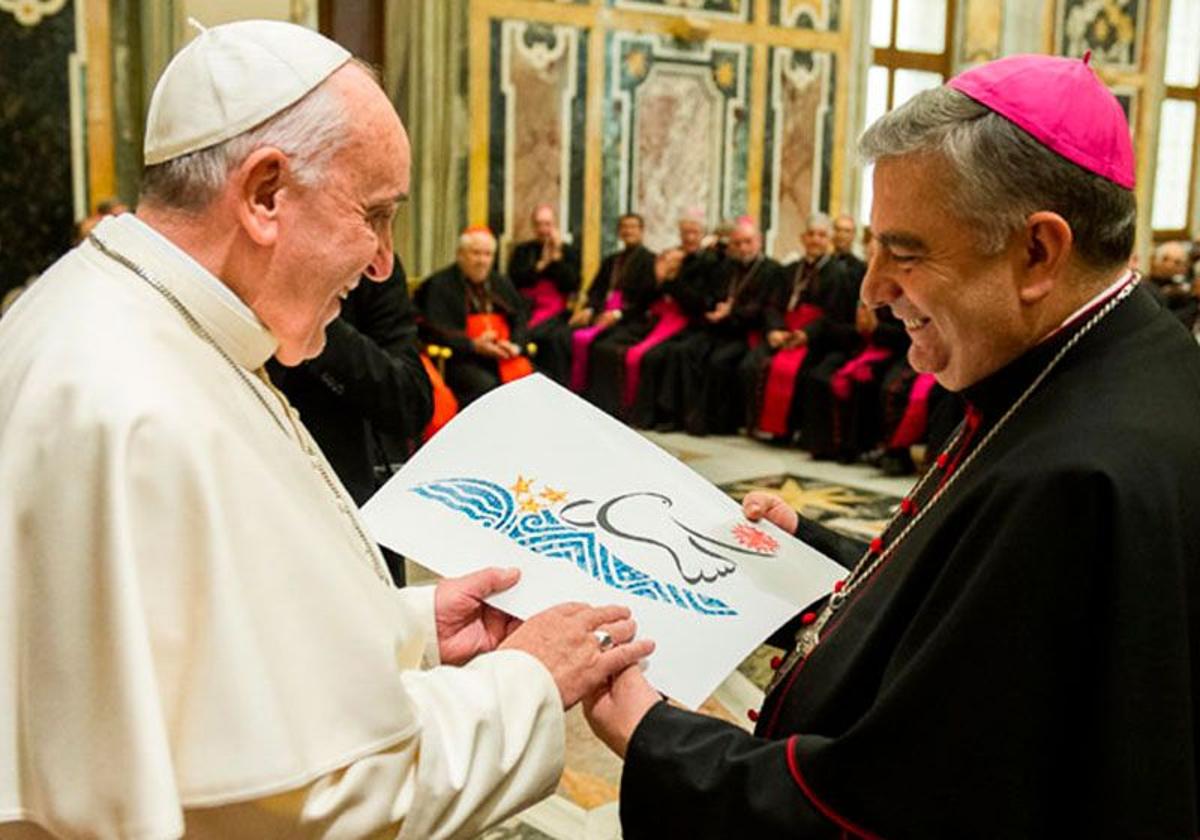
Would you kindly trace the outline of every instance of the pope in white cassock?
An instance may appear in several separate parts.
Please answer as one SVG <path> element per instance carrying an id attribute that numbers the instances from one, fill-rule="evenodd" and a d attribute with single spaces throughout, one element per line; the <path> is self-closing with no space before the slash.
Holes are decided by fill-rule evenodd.
<path id="1" fill-rule="evenodd" d="M 340 301 L 362 274 L 381 281 L 391 274 L 391 215 L 409 187 L 409 148 L 403 127 L 376 81 L 341 48 L 309 30 L 281 23 L 243 22 L 207 29 L 175 58 L 156 87 L 147 121 L 145 187 L 137 214 L 111 218 L 47 272 L 0 324 L 0 838 L 66 837 L 467 837 L 551 792 L 562 770 L 563 710 L 650 651 L 624 609 L 562 605 L 520 624 L 482 604 L 482 597 L 515 584 L 516 573 L 493 569 L 425 588 L 396 590 L 347 493 L 261 366 L 272 355 L 291 365 L 318 354 Z"/>

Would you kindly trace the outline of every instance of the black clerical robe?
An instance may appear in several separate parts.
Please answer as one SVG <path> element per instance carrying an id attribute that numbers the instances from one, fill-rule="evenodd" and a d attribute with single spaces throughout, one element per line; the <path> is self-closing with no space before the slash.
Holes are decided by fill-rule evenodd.
<path id="1" fill-rule="evenodd" d="M 537 368 L 562 384 L 566 384 L 570 363 L 570 329 L 567 323 L 574 298 L 580 287 L 580 262 L 578 250 L 570 244 L 562 243 L 560 259 L 550 262 L 539 271 L 537 265 L 541 258 L 543 247 L 539 240 L 534 239 L 516 245 L 509 260 L 508 274 L 514 286 L 527 302 L 527 317 L 529 321 L 529 339 L 539 347 L 535 360 Z M 547 294 L 558 294 L 562 308 L 561 312 L 546 318 L 538 317 L 538 306 L 543 305 Z"/>
<path id="2" fill-rule="evenodd" d="M 426 339 L 450 347 L 454 355 L 446 361 L 445 380 L 463 407 L 501 383 L 497 360 L 476 354 L 472 339 L 468 334 L 468 315 L 499 314 L 507 322 L 511 341 L 523 349 L 529 340 L 523 301 L 507 277 L 494 271 L 478 286 L 473 286 L 462 273 L 457 264 L 452 264 L 431 275 L 417 290 L 416 302 L 423 314 L 421 329 Z"/>
<path id="3" fill-rule="evenodd" d="M 863 275 L 853 271 L 845 261 L 826 256 L 816 260 L 799 260 L 782 268 L 787 281 L 766 301 L 763 331 L 801 329 L 807 338 L 803 347 L 775 351 L 764 341 L 743 360 L 740 377 L 747 391 L 747 423 L 750 428 L 760 428 L 775 435 L 786 435 L 802 425 L 803 389 L 800 382 L 813 371 L 827 380 L 856 348 L 855 314 Z"/>
<path id="4" fill-rule="evenodd" d="M 408 293 L 406 272 L 397 256 L 391 276 L 381 284 L 364 277 L 342 304 L 340 315 L 326 329 L 326 346 L 320 355 L 291 368 L 272 359 L 266 364 L 270 377 L 291 402 L 351 497 L 361 507 L 391 474 L 393 468 L 415 449 L 433 412 L 432 386 L 419 358 L 415 312 Z M 401 557 L 380 546 L 395 583 L 404 585 L 404 566 Z"/>
<path id="5" fill-rule="evenodd" d="M 723 269 L 723 259 L 712 249 L 703 249 L 686 255 L 681 265 L 679 276 L 663 289 L 672 297 L 688 320 L 687 328 L 648 351 L 641 360 L 639 381 L 628 421 L 641 428 L 660 426 L 667 428 L 681 428 L 683 423 L 682 391 L 678 364 L 673 358 L 685 344 L 704 328 L 709 292 L 712 286 L 714 273 Z"/>
<path id="6" fill-rule="evenodd" d="M 729 316 L 716 323 L 703 322 L 704 326 L 680 345 L 675 355 L 679 366 L 680 402 L 684 411 L 684 427 L 692 434 L 727 434 L 735 432 L 745 416 L 744 400 L 747 389 L 739 374 L 739 366 L 754 342 L 760 341 L 765 324 L 764 315 L 768 302 L 779 295 L 786 280 L 783 268 L 773 259 L 761 255 L 747 265 L 726 259 L 719 268 L 709 273 L 709 284 L 701 296 L 705 312 L 711 311 L 720 301 L 731 300 L 732 307 Z"/>
<path id="7" fill-rule="evenodd" d="M 885 433 L 881 387 L 886 376 L 897 363 L 903 365 L 910 341 L 902 323 L 885 306 L 875 313 L 878 323 L 869 334 L 859 333 L 846 350 L 834 350 L 823 360 L 816 363 L 800 380 L 800 421 L 802 445 L 815 457 L 826 457 L 849 463 L 862 454 L 882 445 Z"/>
<path id="8" fill-rule="evenodd" d="M 621 788 L 621 817 L 627 840 L 673 835 L 693 838 L 914 837 L 1196 837 L 1200 829 L 1200 595 L 1197 565 L 1200 549 L 1200 349 L 1144 289 L 1136 290 L 1080 341 L 985 446 L 980 444 L 1079 327 L 1075 324 L 963 393 L 972 409 L 927 487 L 952 479 L 941 500 L 911 500 L 881 540 L 887 559 L 826 626 L 815 651 L 786 672 L 763 706 L 754 736 L 718 720 L 659 704 L 642 720 L 629 745 Z M 901 541 L 898 532 L 920 517 Z"/>

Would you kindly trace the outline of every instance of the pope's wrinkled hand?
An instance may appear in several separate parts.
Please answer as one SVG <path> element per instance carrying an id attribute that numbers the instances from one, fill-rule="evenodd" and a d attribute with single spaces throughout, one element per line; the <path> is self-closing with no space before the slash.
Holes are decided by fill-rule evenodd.
<path id="1" fill-rule="evenodd" d="M 531 617 L 517 628 L 501 643 L 500 648 L 522 650 L 538 658 L 550 672 L 559 690 L 565 708 L 569 708 L 607 683 L 610 678 L 647 656 L 654 650 L 654 642 L 647 640 L 634 640 L 636 625 L 628 608 L 618 606 L 594 607 L 579 603 L 566 603 L 551 608 Z M 602 649 L 596 631 L 607 633 L 615 644 L 608 650 Z"/>
<path id="2" fill-rule="evenodd" d="M 460 665 L 470 661 L 476 655 L 494 650 L 520 623 L 518 619 L 483 602 L 488 596 L 511 588 L 519 580 L 520 571 L 514 568 L 504 569 L 492 567 L 461 577 L 444 579 L 438 582 L 435 592 L 435 619 L 441 662 L 452 665 Z"/>
<path id="3" fill-rule="evenodd" d="M 634 665 L 619 674 L 609 683 L 584 699 L 584 712 L 593 732 L 619 757 L 624 758 L 629 741 L 637 727 L 648 711 L 662 699 L 661 695 L 647 682 L 640 666 Z"/>
<path id="4" fill-rule="evenodd" d="M 765 519 L 790 534 L 795 533 L 799 520 L 797 512 L 786 502 L 781 498 L 775 495 L 759 491 L 753 491 L 745 496 L 742 503 L 743 512 L 747 519 L 754 522 Z"/>

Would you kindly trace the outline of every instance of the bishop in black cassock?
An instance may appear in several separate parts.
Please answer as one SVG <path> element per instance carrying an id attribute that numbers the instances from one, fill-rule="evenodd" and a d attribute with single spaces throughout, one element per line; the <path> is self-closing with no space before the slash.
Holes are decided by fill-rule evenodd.
<path id="1" fill-rule="evenodd" d="M 912 336 L 909 359 L 966 400 L 966 418 L 880 537 L 869 544 L 828 599 L 796 616 L 793 643 L 760 710 L 754 732 L 662 704 L 637 670 L 626 671 L 588 708 L 592 725 L 626 760 L 620 791 L 624 837 L 848 837 L 1195 837 L 1200 831 L 1200 492 L 1200 349 L 1125 267 L 1134 237 L 1133 155 L 1124 113 L 1084 61 L 1021 55 L 978 67 L 883 117 L 860 141 L 865 158 L 876 161 L 872 224 L 881 244 L 862 287 L 866 304 L 889 307 Z M 797 535 L 848 561 L 846 544 L 824 540 L 778 500 L 761 495 L 746 500 L 746 512 L 797 528 Z M 986 202 L 962 184 L 980 176 L 995 178 Z"/>

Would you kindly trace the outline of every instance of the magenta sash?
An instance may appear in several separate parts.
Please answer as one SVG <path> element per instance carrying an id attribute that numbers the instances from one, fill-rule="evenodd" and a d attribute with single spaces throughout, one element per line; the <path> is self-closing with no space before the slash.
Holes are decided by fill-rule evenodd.
<path id="1" fill-rule="evenodd" d="M 910 390 L 908 402 L 902 418 L 888 444 L 890 449 L 906 448 L 920 441 L 925 435 L 928 417 L 928 397 L 936 382 L 935 375 L 928 373 L 919 373 Z"/>
<path id="2" fill-rule="evenodd" d="M 643 357 L 649 350 L 682 331 L 688 325 L 688 318 L 673 299 L 665 298 L 655 302 L 650 309 L 650 313 L 658 318 L 649 334 L 641 341 L 629 348 L 625 357 L 625 378 L 622 394 L 622 403 L 624 407 L 631 408 L 635 401 L 640 378 L 640 365 Z"/>
<path id="3" fill-rule="evenodd" d="M 541 323 L 563 312 L 566 307 L 566 299 L 551 280 L 542 278 L 535 282 L 533 286 L 521 290 L 521 294 L 530 302 L 531 312 L 528 327 L 532 329 Z"/>
<path id="4" fill-rule="evenodd" d="M 588 375 L 590 345 L 605 328 L 601 326 L 595 325 L 575 330 L 572 336 L 572 365 L 570 381 L 570 387 L 579 394 L 586 390 Z M 621 309 L 622 299 L 620 290 L 609 293 L 605 305 L 604 312 Z"/>
<path id="5" fill-rule="evenodd" d="M 770 359 L 759 417 L 758 426 L 761 431 L 774 435 L 781 436 L 788 434 L 788 421 L 798 372 L 806 357 L 809 348 L 805 346 L 778 350 Z M 799 330 L 821 317 L 824 313 L 823 309 L 811 304 L 804 303 L 787 312 L 785 319 L 787 330 Z"/>
<path id="6" fill-rule="evenodd" d="M 889 349 L 869 345 L 861 353 L 846 363 L 835 372 L 831 380 L 831 389 L 836 399 L 846 401 L 850 399 L 854 382 L 863 383 L 870 382 L 873 377 L 872 365 L 890 358 L 893 352 Z"/>

